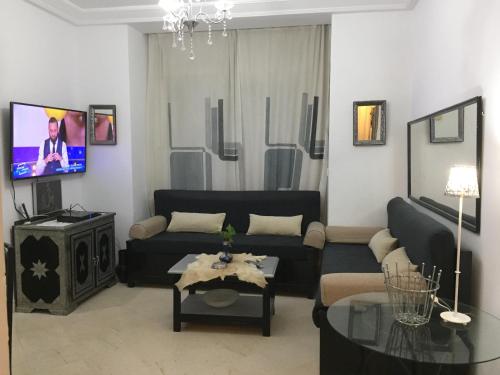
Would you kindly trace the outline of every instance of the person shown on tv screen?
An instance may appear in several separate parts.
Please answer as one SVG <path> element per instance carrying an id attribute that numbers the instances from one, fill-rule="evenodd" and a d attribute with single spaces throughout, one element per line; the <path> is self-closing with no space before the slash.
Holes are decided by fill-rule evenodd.
<path id="1" fill-rule="evenodd" d="M 56 173 L 59 168 L 67 168 L 69 164 L 68 159 L 66 143 L 59 139 L 59 126 L 57 120 L 51 116 L 48 123 L 48 128 L 49 138 L 42 142 L 39 148 L 38 160 L 36 166 L 36 175 L 47 175 Z"/>

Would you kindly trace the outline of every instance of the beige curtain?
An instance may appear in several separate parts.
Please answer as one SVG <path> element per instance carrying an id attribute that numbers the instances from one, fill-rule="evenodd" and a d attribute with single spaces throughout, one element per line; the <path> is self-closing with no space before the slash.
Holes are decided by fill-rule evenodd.
<path id="1" fill-rule="evenodd" d="M 172 34 L 157 34 L 149 36 L 148 95 L 147 99 L 148 183 L 151 199 L 153 190 L 165 188 L 220 190 L 326 190 L 326 160 L 329 107 L 330 36 L 328 25 L 230 31 L 226 39 L 218 33 L 214 34 L 214 45 L 206 45 L 207 33 L 194 33 L 194 45 L 197 58 L 193 61 L 189 60 L 186 52 L 171 48 Z"/>

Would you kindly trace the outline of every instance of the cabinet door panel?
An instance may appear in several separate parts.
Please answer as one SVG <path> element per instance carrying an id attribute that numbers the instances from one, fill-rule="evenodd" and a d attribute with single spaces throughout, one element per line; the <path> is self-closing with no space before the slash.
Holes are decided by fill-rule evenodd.
<path id="1" fill-rule="evenodd" d="M 20 260 L 19 262 L 22 267 L 18 267 L 17 272 L 21 274 L 21 289 L 23 294 L 33 303 L 43 302 L 51 305 L 60 295 L 61 291 L 59 268 L 59 261 L 60 243 L 49 236 L 43 236 L 37 240 L 34 235 L 30 235 L 20 243 Z"/>
<path id="2" fill-rule="evenodd" d="M 96 254 L 98 262 L 97 267 L 97 285 L 108 280 L 114 276 L 115 262 L 115 258 L 114 254 L 115 250 L 114 245 L 114 229 L 112 224 L 99 228 L 96 231 L 95 244 Z"/>
<path id="3" fill-rule="evenodd" d="M 77 298 L 86 293 L 94 288 L 94 267 L 93 244 L 93 232 L 90 230 L 71 236 L 71 252 L 72 286 L 73 298 Z"/>

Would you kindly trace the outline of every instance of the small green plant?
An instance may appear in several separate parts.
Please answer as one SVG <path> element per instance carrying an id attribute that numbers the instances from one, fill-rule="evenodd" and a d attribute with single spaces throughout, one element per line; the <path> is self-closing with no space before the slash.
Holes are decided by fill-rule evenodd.
<path id="1" fill-rule="evenodd" d="M 226 242 L 232 243 L 234 235 L 236 234 L 236 232 L 234 228 L 231 224 L 228 224 L 225 229 L 226 230 L 221 231 L 220 234 L 223 237 L 223 241 Z"/>

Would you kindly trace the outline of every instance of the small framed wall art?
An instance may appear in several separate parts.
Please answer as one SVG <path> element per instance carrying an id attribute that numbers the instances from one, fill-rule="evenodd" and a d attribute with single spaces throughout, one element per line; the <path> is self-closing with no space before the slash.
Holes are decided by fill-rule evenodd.
<path id="1" fill-rule="evenodd" d="M 117 145 L 116 105 L 89 105 L 90 139 L 90 145 Z"/>

